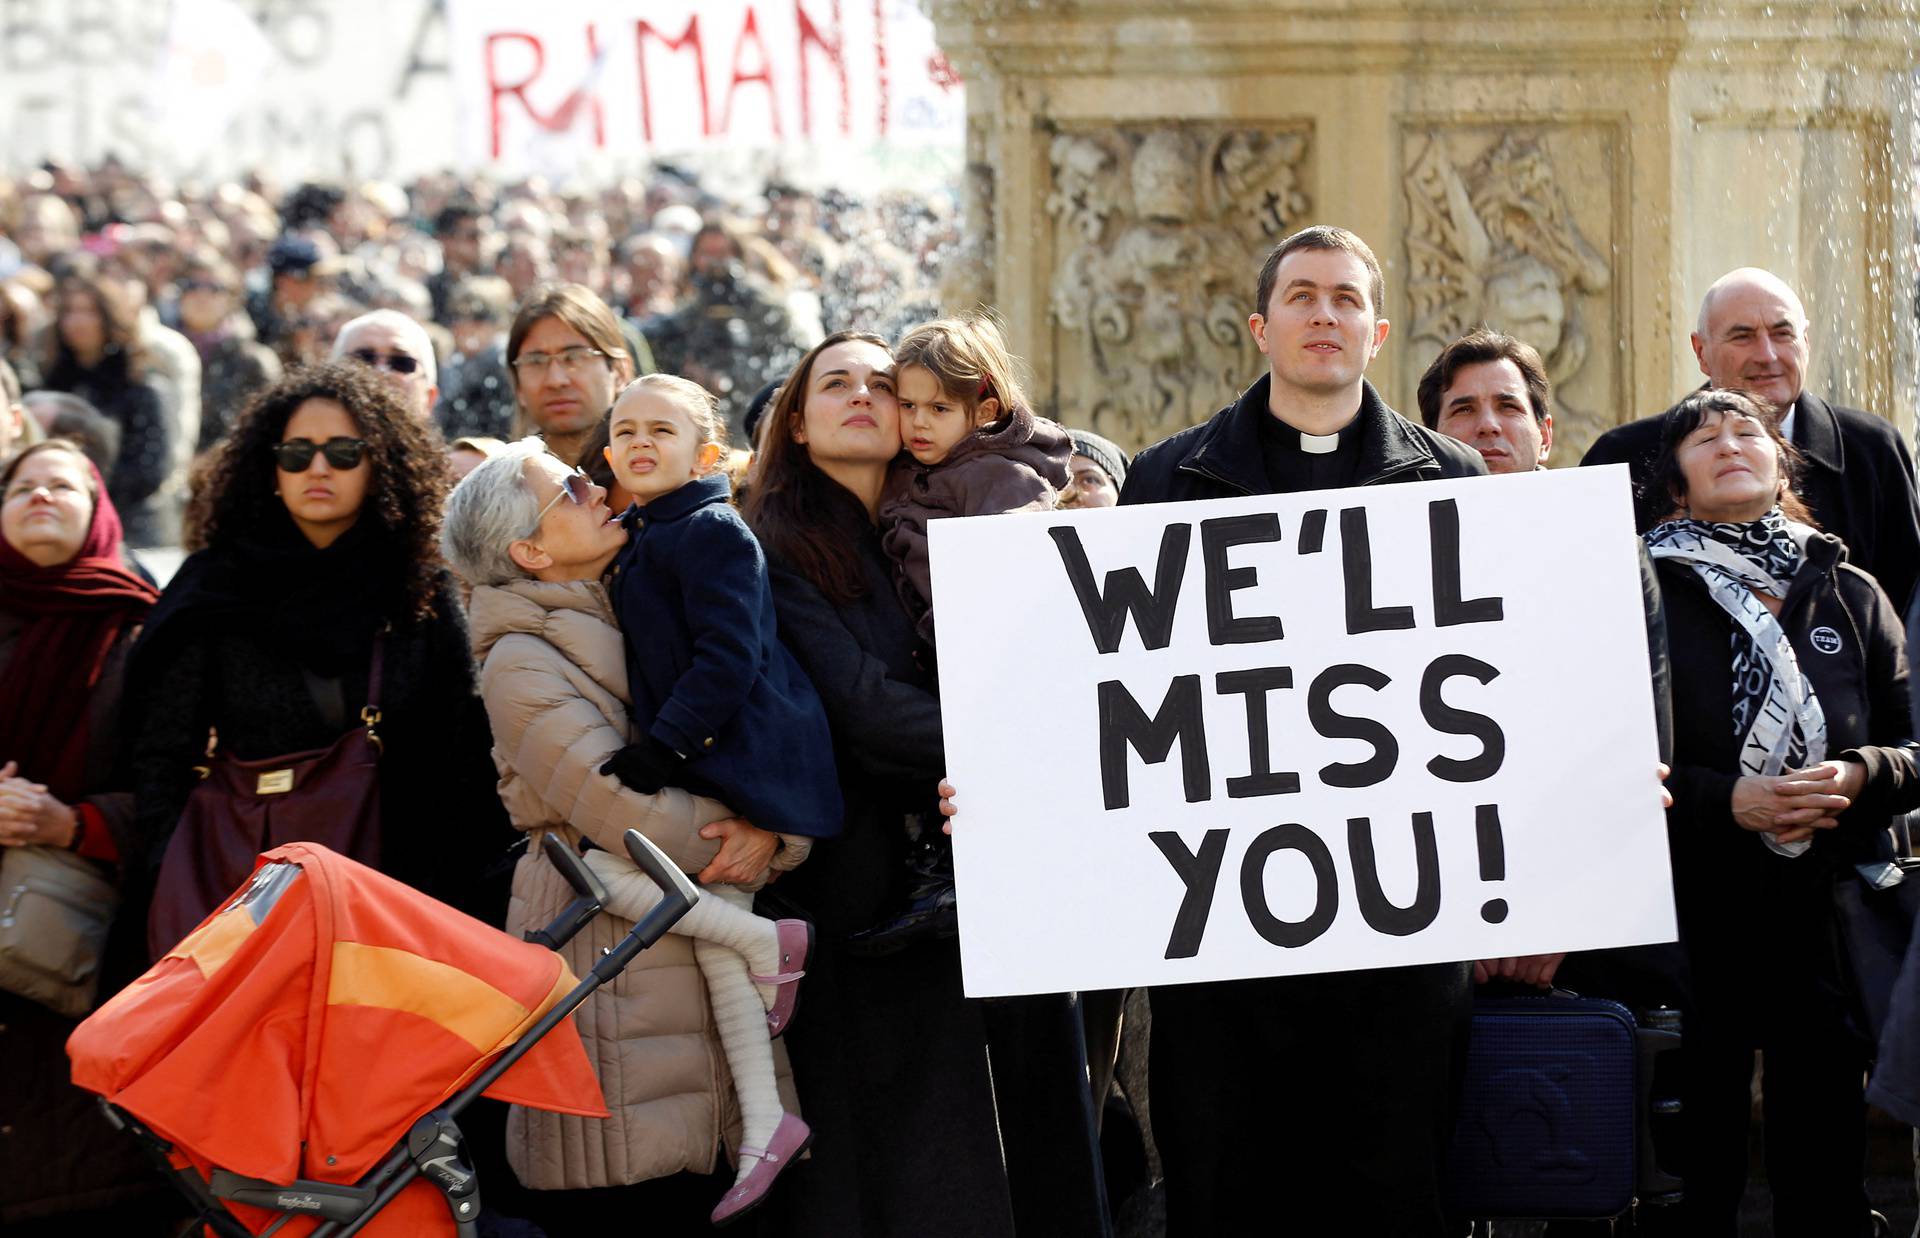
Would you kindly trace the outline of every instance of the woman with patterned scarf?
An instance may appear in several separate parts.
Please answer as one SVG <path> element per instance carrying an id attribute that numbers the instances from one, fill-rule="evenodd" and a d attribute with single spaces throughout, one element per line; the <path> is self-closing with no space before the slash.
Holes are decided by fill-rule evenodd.
<path id="1" fill-rule="evenodd" d="M 1668 417 L 1653 481 L 1673 501 L 1669 519 L 1645 534 L 1664 592 L 1672 664 L 1675 753 L 1669 826 L 1681 939 L 1691 973 L 1683 1108 L 1686 1196 L 1677 1232 L 1700 1238 L 1733 1238 L 1746 1175 L 1754 1050 L 1764 1053 L 1766 1166 L 1779 1238 L 1835 1238 L 1871 1232 L 1863 1179 L 1866 1135 L 1863 1077 L 1870 1054 L 1835 914 L 1835 884 L 1851 880 L 1891 815 L 1920 803 L 1920 776 L 1909 734 L 1907 665 L 1901 621 L 1875 580 L 1847 563 L 1844 544 L 1812 527 L 1790 484 L 1795 456 L 1769 410 L 1737 391 L 1707 390 L 1684 401 Z"/>

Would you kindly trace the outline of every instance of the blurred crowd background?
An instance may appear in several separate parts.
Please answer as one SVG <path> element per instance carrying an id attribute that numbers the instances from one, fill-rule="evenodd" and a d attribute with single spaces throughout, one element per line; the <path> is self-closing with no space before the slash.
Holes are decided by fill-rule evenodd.
<path id="1" fill-rule="evenodd" d="M 183 519 L 194 466 L 227 432 L 250 394 L 291 367 L 327 359 L 341 325 L 373 309 L 397 310 L 425 326 L 436 352 L 439 396 L 432 417 L 446 439 L 515 437 L 526 432 L 503 359 L 514 306 L 535 286 L 556 280 L 586 284 L 618 312 L 640 367 L 690 376 L 719 395 L 737 441 L 751 397 L 829 331 L 852 326 L 889 336 L 939 310 L 942 261 L 959 243 L 960 207 L 951 192 L 807 190 L 773 175 L 720 178 L 671 163 L 597 189 L 439 174 L 406 183 L 275 183 L 261 175 L 195 188 L 137 172 L 110 158 L 90 168 L 49 163 L 25 176 L 0 179 L 0 355 L 18 376 L 36 431 L 78 437 L 94 455 L 137 549 L 192 545 Z"/>

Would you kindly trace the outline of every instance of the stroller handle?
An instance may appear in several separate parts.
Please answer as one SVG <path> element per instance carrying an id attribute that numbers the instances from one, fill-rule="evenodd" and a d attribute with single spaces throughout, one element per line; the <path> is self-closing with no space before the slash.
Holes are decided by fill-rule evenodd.
<path id="1" fill-rule="evenodd" d="M 600 879 L 583 861 L 580 855 L 556 833 L 548 832 L 543 839 L 542 850 L 547 859 L 561 874 L 575 894 L 575 898 L 544 928 L 525 931 L 523 940 L 557 951 L 583 929 L 604 907 L 609 894 Z"/>
<path id="2" fill-rule="evenodd" d="M 597 989 L 611 981 L 640 953 L 662 938 L 701 897 L 697 886 L 637 830 L 628 829 L 623 840 L 630 856 L 662 889 L 664 897 L 619 943 L 606 951 L 570 993 L 541 1017 L 516 1043 L 504 1051 L 443 1106 L 416 1124 L 415 1131 L 355 1186 L 374 1192 L 373 1200 L 357 1218 L 345 1222 L 329 1220 L 311 1232 L 308 1238 L 351 1238 L 434 1161 L 426 1155 L 445 1142 L 436 1137 L 544 1037 L 575 1011 Z M 473 1222 L 456 1214 L 456 1226 L 464 1237 Z M 466 1198 L 477 1205 L 477 1193 Z M 419 1156 L 410 1144 L 419 1144 Z"/>
<path id="3" fill-rule="evenodd" d="M 688 909 L 700 899 L 698 886 L 655 845 L 636 829 L 627 829 L 623 836 L 623 842 L 632 861 L 670 897 L 676 893 Z"/>

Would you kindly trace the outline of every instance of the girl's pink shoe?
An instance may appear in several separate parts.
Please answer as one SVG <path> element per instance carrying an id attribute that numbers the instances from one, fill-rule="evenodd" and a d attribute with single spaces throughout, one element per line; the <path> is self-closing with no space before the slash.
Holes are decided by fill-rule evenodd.
<path id="1" fill-rule="evenodd" d="M 716 1226 L 727 1225 L 760 1204 L 780 1172 L 801 1155 L 811 1143 L 812 1134 L 808 1124 L 794 1114 L 784 1113 L 765 1150 L 741 1147 L 740 1156 L 755 1156 L 759 1158 L 745 1177 L 726 1193 L 711 1215 L 711 1223 Z"/>
<path id="2" fill-rule="evenodd" d="M 805 974 L 804 968 L 814 944 L 814 930 L 811 922 L 799 919 L 783 919 L 775 922 L 779 952 L 779 971 L 772 976 L 750 975 L 754 983 L 775 985 L 775 999 L 766 1013 L 769 1037 L 779 1037 L 793 1021 L 798 999 L 798 983 Z"/>

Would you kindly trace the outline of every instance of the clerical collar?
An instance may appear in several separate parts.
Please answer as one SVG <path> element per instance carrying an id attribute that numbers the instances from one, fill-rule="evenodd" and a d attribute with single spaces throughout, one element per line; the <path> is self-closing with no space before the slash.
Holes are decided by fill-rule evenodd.
<path id="1" fill-rule="evenodd" d="M 1262 435 L 1281 451 L 1312 456 L 1325 456 L 1352 450 L 1358 443 L 1361 419 L 1357 416 L 1333 434 L 1317 435 L 1304 432 L 1270 414 L 1262 422 Z"/>

